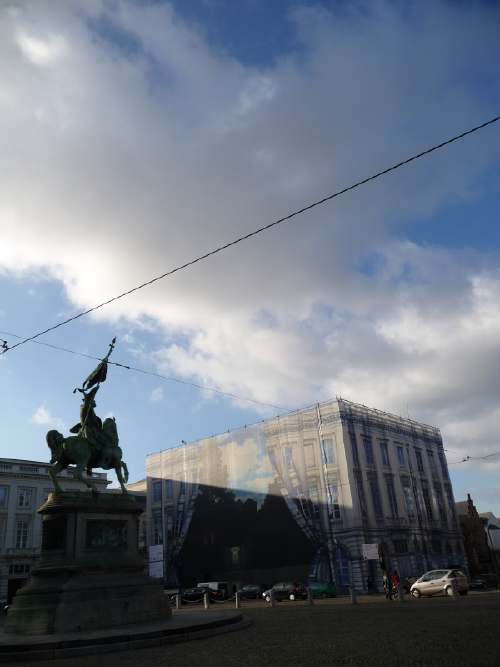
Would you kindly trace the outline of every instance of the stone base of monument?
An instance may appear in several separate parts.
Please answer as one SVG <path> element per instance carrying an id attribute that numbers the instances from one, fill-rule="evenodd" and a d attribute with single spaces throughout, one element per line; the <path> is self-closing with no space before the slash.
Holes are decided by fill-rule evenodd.
<path id="1" fill-rule="evenodd" d="M 0 629 L 0 663 L 8 663 L 19 662 L 26 665 L 38 660 L 49 661 L 59 658 L 75 658 L 79 656 L 117 652 L 173 644 L 198 639 L 204 639 L 224 633 L 242 630 L 250 626 L 252 621 L 243 617 L 239 611 L 224 611 L 215 610 L 211 611 L 192 612 L 179 611 L 166 621 L 159 621 L 148 624 L 137 624 L 104 630 L 64 634 L 57 634 L 25 637 L 27 636 L 7 634 Z"/>
<path id="2" fill-rule="evenodd" d="M 160 582 L 144 574 L 144 560 L 138 549 L 138 518 L 141 511 L 134 498 L 125 494 L 93 494 L 89 492 L 51 493 L 38 512 L 42 515 L 42 544 L 40 560 L 28 584 L 18 591 L 8 612 L 4 632 L 11 635 L 49 635 L 86 632 L 168 620 L 171 614 L 167 597 Z"/>

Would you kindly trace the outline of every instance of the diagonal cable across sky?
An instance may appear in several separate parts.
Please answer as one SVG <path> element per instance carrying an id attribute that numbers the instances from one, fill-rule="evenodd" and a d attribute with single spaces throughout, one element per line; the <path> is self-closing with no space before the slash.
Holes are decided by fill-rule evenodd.
<path id="1" fill-rule="evenodd" d="M 3 348 L 1 354 L 6 353 L 76 320 L 114 302 L 170 276 L 240 243 L 281 224 L 290 222 L 295 218 L 306 212 L 324 204 L 402 167 L 496 123 L 500 120 L 500 114 L 486 121 L 407 158 L 333 193 L 326 196 L 246 234 L 236 238 L 174 268 L 92 307 L 78 313 L 64 320 L 21 340 L 10 347 Z"/>

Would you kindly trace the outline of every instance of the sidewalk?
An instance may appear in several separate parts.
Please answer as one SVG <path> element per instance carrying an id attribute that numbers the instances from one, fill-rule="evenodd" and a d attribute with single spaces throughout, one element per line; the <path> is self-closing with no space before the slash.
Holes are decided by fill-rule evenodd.
<path id="1" fill-rule="evenodd" d="M 178 645 L 111 654 L 106 656 L 107 667 L 130 667 L 140 665 L 174 667 L 201 664 L 205 667 L 249 667 L 258 666 L 289 667 L 293 665 L 317 667 L 343 665 L 365 667 L 390 666 L 489 667 L 499 664 L 500 648 L 500 595 L 481 593 L 453 600 L 447 597 L 406 601 L 402 603 L 369 596 L 358 605 L 350 605 L 345 598 L 321 601 L 311 607 L 303 603 L 281 603 L 274 608 L 242 606 L 242 614 L 253 621 L 253 625 L 239 632 Z M 59 659 L 56 665 L 63 667 L 88 667 L 98 664 L 98 658 L 88 657 L 68 661 Z M 41 666 L 55 663 L 35 663 Z"/>

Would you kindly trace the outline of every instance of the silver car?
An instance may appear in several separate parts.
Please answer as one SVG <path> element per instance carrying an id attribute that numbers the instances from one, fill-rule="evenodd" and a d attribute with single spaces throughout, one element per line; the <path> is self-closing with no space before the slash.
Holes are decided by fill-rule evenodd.
<path id="1" fill-rule="evenodd" d="M 444 569 L 440 570 L 433 570 L 426 573 L 413 583 L 410 589 L 411 595 L 417 598 L 421 596 L 430 596 L 444 594 L 449 595 L 453 595 L 453 581 L 455 581 L 457 589 L 460 595 L 466 595 L 469 589 L 468 581 L 466 576 L 462 571 L 455 569 Z"/>

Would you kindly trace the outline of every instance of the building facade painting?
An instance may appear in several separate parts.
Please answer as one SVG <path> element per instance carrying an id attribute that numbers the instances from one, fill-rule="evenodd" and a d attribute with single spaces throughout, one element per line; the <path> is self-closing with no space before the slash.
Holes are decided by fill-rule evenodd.
<path id="1" fill-rule="evenodd" d="M 365 591 L 367 579 L 380 583 L 383 568 L 398 568 L 402 575 L 418 574 L 428 569 L 464 564 L 464 553 L 440 430 L 338 398 L 309 408 L 148 456 L 146 464 L 147 482 L 148 543 L 164 545 L 165 580 L 173 585 L 191 585 L 203 580 L 226 580 L 236 583 L 271 583 L 285 579 L 335 581 L 339 588 L 349 585 L 350 567 L 356 588 Z M 379 544 L 380 562 L 361 560 L 362 544 Z"/>

